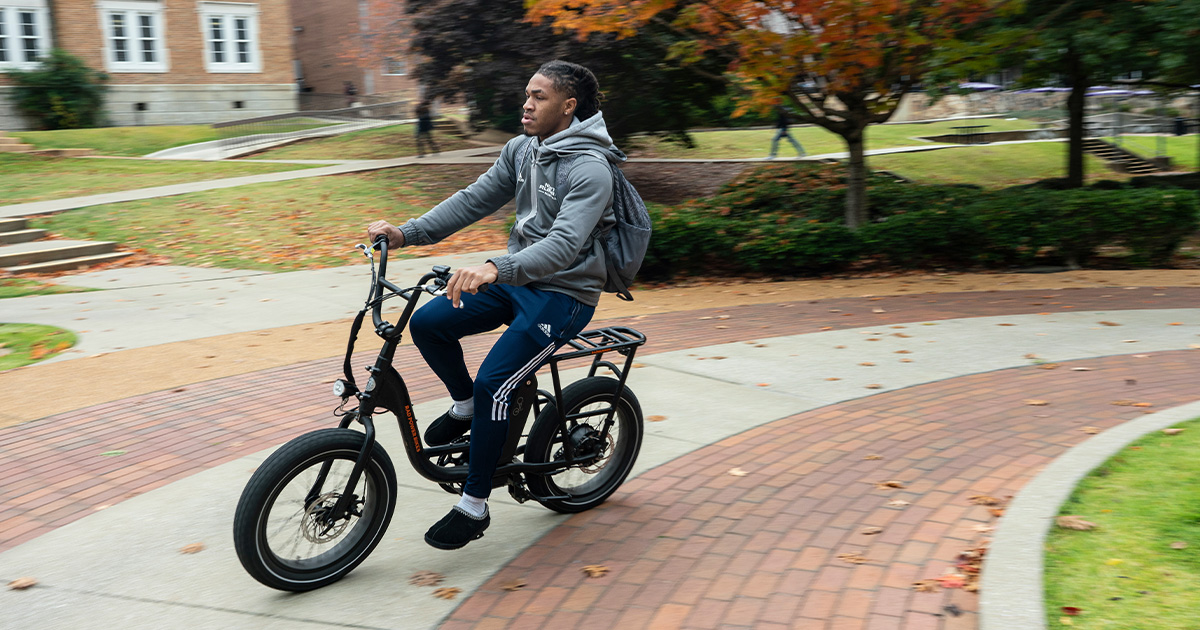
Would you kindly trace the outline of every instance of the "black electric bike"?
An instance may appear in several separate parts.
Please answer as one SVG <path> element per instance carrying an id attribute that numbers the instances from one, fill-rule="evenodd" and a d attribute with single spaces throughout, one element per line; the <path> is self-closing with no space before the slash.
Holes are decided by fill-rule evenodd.
<path id="1" fill-rule="evenodd" d="M 407 387 L 392 363 L 401 337 L 422 294 L 442 295 L 451 275 L 450 267 L 436 266 L 414 286 L 402 289 L 385 278 L 388 250 L 385 238 L 371 246 L 358 246 L 371 261 L 372 285 L 365 305 L 354 320 L 343 366 L 344 378 L 336 380 L 333 392 L 343 400 L 334 415 L 340 416 L 339 426 L 310 432 L 285 443 L 256 470 L 240 497 L 233 524 L 235 549 L 245 570 L 262 584 L 285 591 L 307 591 L 331 584 L 357 567 L 380 542 L 393 514 L 398 495 L 394 464 L 375 438 L 374 415 L 385 410 L 397 416 L 410 465 L 422 476 L 459 495 L 467 477 L 469 435 L 442 446 L 424 445 Z M 558 513 L 582 512 L 601 504 L 623 483 L 635 463 L 643 437 L 642 407 L 625 383 L 637 349 L 646 337 L 632 328 L 616 326 L 581 332 L 548 360 L 553 392 L 538 389 L 536 376 L 531 376 L 512 394 L 510 425 L 492 486 L 505 486 L 517 502 L 533 500 Z M 376 333 L 384 342 L 361 390 L 357 385 L 350 366 L 355 339 L 367 311 L 371 311 Z M 592 360 L 586 377 L 561 388 L 559 363 L 588 357 Z M 382 302 L 397 296 L 407 301 L 395 326 L 382 319 Z M 625 357 L 621 367 L 604 357 L 611 351 Z M 535 419 L 527 434 L 524 429 L 531 410 Z M 345 409 L 351 397 L 357 398 L 357 408 Z M 378 274 L 372 252 L 380 251 Z M 616 378 L 596 374 L 603 367 Z M 349 428 L 355 422 L 363 427 L 362 432 Z"/>

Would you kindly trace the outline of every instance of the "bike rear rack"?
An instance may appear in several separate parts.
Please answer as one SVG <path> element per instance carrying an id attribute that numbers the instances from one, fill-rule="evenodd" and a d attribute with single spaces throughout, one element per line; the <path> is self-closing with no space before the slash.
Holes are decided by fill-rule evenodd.
<path id="1" fill-rule="evenodd" d="M 647 342 L 644 334 L 632 328 L 624 326 L 611 326 L 582 332 L 568 341 L 560 351 L 551 356 L 548 362 L 553 382 L 553 398 L 558 409 L 563 409 L 563 399 L 558 364 L 563 361 L 591 356 L 593 359 L 588 372 L 588 378 L 595 376 L 600 367 L 606 367 L 618 377 L 618 385 L 612 405 L 604 412 L 572 415 L 565 419 L 570 420 L 603 413 L 605 417 L 602 435 L 606 437 L 617 408 L 617 403 L 624 394 L 627 379 L 637 348 Z M 618 367 L 614 362 L 603 359 L 605 354 L 614 351 L 625 357 L 624 366 Z M 561 351 L 569 346 L 573 350 Z"/>

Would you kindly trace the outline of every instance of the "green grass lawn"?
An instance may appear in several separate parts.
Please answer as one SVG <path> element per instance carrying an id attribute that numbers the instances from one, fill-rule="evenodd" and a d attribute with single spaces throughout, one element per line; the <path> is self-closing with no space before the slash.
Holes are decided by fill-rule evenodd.
<path id="1" fill-rule="evenodd" d="M 92 289 L 45 283 L 23 278 L 10 277 L 8 278 L 0 278 L 0 299 L 26 296 L 31 295 L 46 295 L 53 294 L 92 291 Z"/>
<path id="2" fill-rule="evenodd" d="M 767 157 L 775 129 L 749 129 L 701 132 L 691 134 L 697 146 L 691 149 L 651 137 L 638 137 L 628 149 L 638 157 L 685 158 L 742 158 Z M 872 149 L 925 145 L 929 142 L 913 138 L 953 133 L 952 127 L 968 124 L 988 125 L 986 131 L 1001 131 L 1037 128 L 1037 124 L 1022 120 L 1006 120 L 998 118 L 975 121 L 964 121 L 886 125 L 874 125 L 867 130 L 867 148 Z M 844 141 L 838 136 L 819 127 L 792 127 L 791 134 L 810 155 L 847 151 Z M 785 140 L 781 142 L 778 155 L 782 157 L 791 157 L 795 152 Z"/>
<path id="3" fill-rule="evenodd" d="M 870 168 L 888 170 L 920 183 L 933 184 L 972 184 L 991 189 L 1030 183 L 1043 179 L 1065 176 L 1067 143 L 1058 142 L 1025 144 L 987 145 L 965 148 L 953 148 L 911 153 L 870 156 L 866 159 Z M 1111 171 L 1102 160 L 1085 154 L 1086 179 L 1090 182 L 1105 179 L 1128 179 L 1130 176 Z"/>
<path id="4" fill-rule="evenodd" d="M 66 330 L 44 325 L 11 323 L 0 323 L 0 371 L 28 365 L 53 356 L 75 345 L 76 339 L 74 334 Z"/>
<path id="5" fill-rule="evenodd" d="M 332 137 L 306 140 L 258 153 L 248 157 L 255 159 L 384 159 L 417 155 L 413 124 L 403 124 L 353 132 Z M 433 135 L 439 149 L 447 151 L 469 148 L 476 146 L 457 137 L 441 131 L 435 131 Z"/>
<path id="6" fill-rule="evenodd" d="M 1200 491 L 1200 421 L 1194 420 L 1177 426 L 1186 430 L 1173 437 L 1156 432 L 1142 438 L 1087 476 L 1059 513 L 1076 515 L 1099 526 L 1095 530 L 1083 531 L 1054 528 L 1047 539 L 1045 583 L 1048 624 L 1051 629 L 1067 628 L 1093 630 L 1195 630 L 1200 600 Z M 1061 623 L 1064 606 L 1080 608 L 1083 614 L 1070 619 L 1071 625 Z"/>
<path id="7" fill-rule="evenodd" d="M 481 167 L 463 166 L 440 166 L 435 169 L 410 168 L 251 185 L 172 197 L 82 208 L 37 219 L 33 225 L 72 238 L 111 240 L 171 259 L 173 264 L 278 271 L 344 265 L 359 262 L 363 258 L 351 248 L 366 238 L 366 225 L 381 218 L 397 223 L 419 215 L 477 177 Z M 453 237 L 470 239 L 475 231 L 503 232 L 503 219 L 496 217 Z"/>
<path id="8" fill-rule="evenodd" d="M 220 139 L 220 132 L 208 125 L 113 127 L 69 130 L 9 132 L 11 136 L 18 138 L 23 142 L 32 144 L 37 148 L 93 148 L 101 155 L 128 157 L 140 157 L 160 150 L 183 145 Z"/>
<path id="9" fill-rule="evenodd" d="M 8 134 L 39 149 L 62 148 L 94 148 L 99 155 L 123 157 L 141 157 L 164 149 L 236 136 L 248 132 L 263 132 L 262 129 L 233 127 L 215 129 L 208 125 L 166 125 L 156 126 L 112 127 L 66 130 L 42 131 L 16 131 Z M 327 126 L 333 123 L 307 118 L 282 121 L 279 126 L 263 127 L 268 133 L 279 133 Z"/>
<path id="10" fill-rule="evenodd" d="M 0 154 L 0 205 L 64 198 L 172 184 L 308 168 L 308 165 L 154 160 L 150 161 L 91 158 L 56 158 L 15 154 Z"/>

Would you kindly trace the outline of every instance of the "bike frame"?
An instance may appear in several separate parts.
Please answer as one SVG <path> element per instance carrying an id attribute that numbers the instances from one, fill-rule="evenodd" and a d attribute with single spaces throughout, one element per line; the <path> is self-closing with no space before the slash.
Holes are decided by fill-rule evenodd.
<path id="1" fill-rule="evenodd" d="M 604 443 L 614 421 L 617 405 L 624 393 L 628 374 L 638 347 L 646 342 L 645 336 L 632 328 L 617 326 L 583 332 L 566 343 L 573 350 L 552 355 L 548 360 L 553 386 L 553 393 L 536 389 L 536 377 L 531 376 L 515 391 L 509 430 L 493 482 L 514 479 L 528 498 L 548 500 L 570 497 L 539 497 L 529 494 L 520 478 L 526 474 L 552 474 L 571 467 L 592 464 L 600 453 L 576 457 L 569 431 L 579 419 L 604 415 L 604 423 L 599 442 Z M 375 441 L 374 414 L 379 407 L 395 414 L 404 438 L 405 450 L 411 465 L 424 478 L 442 484 L 466 483 L 467 466 L 443 466 L 434 462 L 440 458 L 467 454 L 470 443 L 456 443 L 440 446 L 427 446 L 423 443 L 407 386 L 393 365 L 394 355 L 422 293 L 434 293 L 444 287 L 450 276 L 448 267 L 437 266 L 413 287 L 401 288 L 386 279 L 388 245 L 385 238 L 375 242 L 380 254 L 378 274 L 373 273 L 373 284 L 364 312 L 370 308 L 375 332 L 384 343 L 372 366 L 368 367 L 371 377 L 363 391 L 358 391 L 348 365 L 361 319 L 356 319 L 346 357 L 346 377 L 349 388 L 343 400 L 354 394 L 358 399 L 358 408 L 345 414 L 338 426 L 347 428 L 356 420 L 363 425 L 366 438 L 345 489 L 329 517 L 334 518 L 350 513 L 350 501 Z M 521 450 L 519 444 L 530 410 L 540 414 L 544 402 L 554 401 L 556 409 L 564 409 L 561 383 L 558 366 L 561 361 L 592 356 L 588 377 L 593 377 L 602 366 L 617 375 L 619 384 L 613 402 L 605 409 L 568 415 L 560 421 L 559 434 L 564 450 L 564 460 L 542 463 L 514 462 L 513 457 Z M 406 298 L 406 304 L 395 326 L 383 319 L 381 302 L 392 297 Z M 318 497 L 331 465 L 326 462 L 308 496 L 310 503 Z M 603 358 L 611 350 L 625 357 L 622 367 Z M 370 247 L 360 246 L 368 257 L 373 258 Z"/>

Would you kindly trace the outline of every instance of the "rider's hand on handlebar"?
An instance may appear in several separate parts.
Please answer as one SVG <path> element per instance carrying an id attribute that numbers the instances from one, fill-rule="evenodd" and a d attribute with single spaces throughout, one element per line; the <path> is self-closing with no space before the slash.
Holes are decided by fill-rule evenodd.
<path id="1" fill-rule="evenodd" d="M 465 292 L 474 294 L 478 292 L 482 285 L 493 283 L 498 279 L 498 269 L 493 263 L 487 262 L 482 265 L 460 268 L 451 278 L 446 287 L 445 292 L 447 298 L 451 300 L 455 308 L 461 308 L 461 294 Z"/>
<path id="2" fill-rule="evenodd" d="M 398 228 L 383 220 L 379 220 L 374 222 L 368 226 L 368 236 L 372 244 L 379 235 L 387 235 L 389 249 L 397 249 L 402 248 L 405 244 L 403 233 Z"/>

